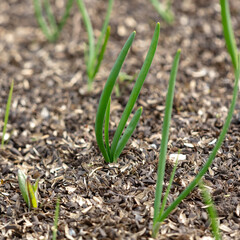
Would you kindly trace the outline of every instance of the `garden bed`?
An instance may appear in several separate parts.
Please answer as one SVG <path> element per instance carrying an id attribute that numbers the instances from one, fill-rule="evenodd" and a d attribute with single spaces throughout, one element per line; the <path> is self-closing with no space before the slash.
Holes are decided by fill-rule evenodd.
<path id="1" fill-rule="evenodd" d="M 0 1 L 0 118 L 2 127 L 9 88 L 11 80 L 15 81 L 12 104 L 7 131 L 11 138 L 0 152 L 0 223 L 1 239 L 51 239 L 57 197 L 60 197 L 60 213 L 58 231 L 58 239 L 150 239 L 151 235 L 157 167 L 166 94 L 171 66 L 175 52 L 181 47 L 182 51 L 177 78 L 168 149 L 168 155 L 179 151 L 187 158 L 179 162 L 174 181 L 168 200 L 172 202 L 200 170 L 207 159 L 222 128 L 231 99 L 234 79 L 233 71 L 222 34 L 220 7 L 218 0 L 210 1 L 174 1 L 173 8 L 176 20 L 171 26 L 162 21 L 148 0 L 115 0 L 110 22 L 111 33 L 104 60 L 95 80 L 93 90 L 88 92 L 84 52 L 87 36 L 76 3 L 57 43 L 48 43 L 35 20 L 32 1 L 28 0 Z M 143 106 L 143 112 L 136 130 L 119 158 L 118 163 L 106 164 L 97 146 L 94 130 L 96 113 L 101 92 L 114 62 L 124 43 L 132 31 L 136 30 L 136 37 L 122 70 L 132 76 L 140 70 L 150 44 L 156 21 L 161 23 L 159 43 L 152 65 L 136 105 Z M 220 220 L 220 228 L 223 239 L 240 239 L 240 105 L 238 101 L 232 123 L 225 140 L 205 178 L 205 182 L 210 189 Z M 162 225 L 158 239 L 208 239 L 211 235 L 207 213 L 199 190 L 197 187 L 176 209 Z M 18 185 L 17 174 L 19 168 L 33 178 L 40 176 L 39 191 L 39 208 L 29 211 L 22 197 Z M 120 84 L 120 96 L 112 95 L 110 127 L 110 140 L 111 140 L 134 84 L 126 81 Z M 85 1 L 94 27 L 95 35 L 99 35 L 106 8 L 106 1 Z M 231 10 L 236 39 L 240 39 L 240 5 L 235 1 L 230 1 Z M 173 167 L 172 161 L 168 157 L 166 169 L 165 190 Z M 60 15 L 62 10 L 58 5 L 54 11 Z"/>

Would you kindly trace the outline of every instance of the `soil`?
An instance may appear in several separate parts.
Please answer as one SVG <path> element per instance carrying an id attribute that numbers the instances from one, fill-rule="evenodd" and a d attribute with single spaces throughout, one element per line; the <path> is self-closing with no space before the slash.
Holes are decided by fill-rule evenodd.
<path id="1" fill-rule="evenodd" d="M 156 175 L 166 94 L 172 61 L 178 48 L 182 49 L 175 94 L 168 149 L 168 155 L 177 153 L 180 148 L 186 159 L 179 163 L 173 185 L 168 200 L 168 204 L 172 202 L 200 170 L 210 153 L 225 121 L 229 104 L 231 100 L 234 77 L 229 56 L 226 50 L 222 32 L 220 6 L 217 0 L 174 1 L 173 7 L 175 22 L 170 26 L 163 22 L 148 0 L 115 0 L 110 22 L 111 34 L 102 65 L 94 83 L 93 91 L 88 93 L 84 51 L 87 40 L 87 35 L 76 3 L 58 41 L 53 44 L 46 40 L 35 19 L 32 0 L 0 0 L 0 121 L 2 130 L 6 103 L 11 81 L 15 80 L 12 105 L 7 128 L 9 139 L 4 148 L 0 150 L 0 223 L 1 239 L 51 239 L 57 198 L 60 197 L 60 213 L 58 229 L 58 239 L 150 239 L 151 235 Z M 136 106 L 143 106 L 143 112 L 138 126 L 116 164 L 106 164 L 97 146 L 94 130 L 95 116 L 101 92 L 114 62 L 124 43 L 132 31 L 136 30 L 137 36 L 121 71 L 131 75 L 139 72 L 150 44 L 156 21 L 161 21 L 161 30 L 158 48 L 149 73 L 141 91 Z M 217 210 L 223 239 L 240 239 L 240 105 L 238 101 L 231 126 L 225 140 L 205 178 L 205 182 L 210 190 Z M 208 217 L 199 189 L 195 190 L 174 210 L 161 227 L 158 239 L 210 239 L 211 235 Z M 29 210 L 22 198 L 18 185 L 17 170 L 20 169 L 33 179 L 40 174 L 39 193 L 39 207 L 34 210 Z M 120 97 L 113 92 L 111 110 L 110 129 L 110 139 L 114 133 L 131 91 L 133 83 L 123 82 L 120 86 Z M 85 1 L 93 24 L 95 36 L 99 35 L 105 12 L 107 1 L 90 0 Z M 237 1 L 231 1 L 232 20 L 236 39 L 240 39 L 240 6 Z M 173 164 L 168 156 L 165 179 L 164 191 L 168 183 Z M 62 1 L 57 1 L 53 11 L 60 18 L 62 11 Z"/>

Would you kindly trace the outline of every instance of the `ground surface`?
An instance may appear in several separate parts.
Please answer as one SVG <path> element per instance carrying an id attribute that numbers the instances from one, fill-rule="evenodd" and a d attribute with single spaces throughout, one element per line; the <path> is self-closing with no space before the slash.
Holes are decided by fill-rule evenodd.
<path id="1" fill-rule="evenodd" d="M 10 138 L 4 149 L 0 150 L 0 239 L 51 239 L 54 214 L 57 195 L 61 198 L 58 239 L 149 239 L 151 235 L 155 183 L 166 91 L 173 56 L 178 48 L 182 49 L 181 60 L 177 79 L 168 153 L 176 153 L 180 148 L 187 159 L 180 162 L 168 201 L 172 202 L 191 180 L 207 159 L 221 130 L 231 98 L 233 75 L 229 57 L 226 51 L 223 39 L 221 26 L 220 7 L 217 0 L 175 1 L 173 8 L 176 18 L 175 23 L 171 26 L 165 25 L 147 0 L 115 0 L 111 21 L 111 35 L 102 66 L 94 84 L 94 89 L 91 93 L 87 92 L 85 65 L 83 58 L 87 36 L 76 4 L 57 44 L 52 44 L 47 42 L 35 21 L 32 0 L 2 0 L 0 5 L 0 122 L 2 127 L 7 96 L 11 80 L 15 80 L 12 106 L 8 127 Z M 107 165 L 97 147 L 94 132 L 95 115 L 101 91 L 115 59 L 128 36 L 135 29 L 137 33 L 135 40 L 122 71 L 132 75 L 139 71 L 147 51 L 157 21 L 161 21 L 161 31 L 159 44 L 153 63 L 136 105 L 143 105 L 143 113 L 139 124 L 133 136 L 124 150 L 117 164 Z M 240 105 L 238 101 L 234 117 L 226 139 L 205 179 L 206 183 L 210 188 L 218 211 L 223 239 L 240 239 L 240 225 Z M 166 220 L 160 231 L 159 239 L 208 239 L 211 235 L 209 224 L 199 190 L 195 189 Z M 17 169 L 22 170 L 34 179 L 38 172 L 41 176 L 39 194 L 40 207 L 36 210 L 29 211 L 21 196 L 17 181 Z M 120 85 L 121 96 L 117 97 L 113 94 L 110 129 L 112 137 L 133 85 L 124 83 Z M 106 1 L 88 0 L 87 4 L 96 35 L 99 34 L 106 7 Z M 232 16 L 236 39 L 240 38 L 240 5 L 235 1 L 231 1 Z M 165 187 L 168 182 L 173 163 L 168 159 L 166 172 Z M 59 5 L 55 10 L 60 15 L 61 1 L 57 1 Z"/>

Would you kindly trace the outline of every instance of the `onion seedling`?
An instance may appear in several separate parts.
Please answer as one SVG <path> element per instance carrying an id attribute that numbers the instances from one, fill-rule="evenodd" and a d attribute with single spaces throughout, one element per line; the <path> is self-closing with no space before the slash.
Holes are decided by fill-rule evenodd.
<path id="1" fill-rule="evenodd" d="M 207 212 L 209 216 L 211 223 L 211 227 L 213 235 L 215 240 L 220 240 L 221 238 L 219 231 L 219 226 L 217 218 L 217 212 L 212 200 L 211 196 L 207 188 L 204 184 L 202 180 L 198 184 L 202 194 L 203 200 L 207 210 Z"/>
<path id="2" fill-rule="evenodd" d="M 235 71 L 235 79 L 232 99 L 226 120 L 215 146 L 212 151 L 208 159 L 200 171 L 190 184 L 186 188 L 168 208 L 162 213 L 159 212 L 161 202 L 162 192 L 162 186 L 164 174 L 165 164 L 165 156 L 163 156 L 162 149 L 163 142 L 167 142 L 168 134 L 162 136 L 161 150 L 159 159 L 158 174 L 155 203 L 154 206 L 154 211 L 153 228 L 152 235 L 155 239 L 158 233 L 160 225 L 168 216 L 178 205 L 181 201 L 187 197 L 196 186 L 204 175 L 208 170 L 212 163 L 218 151 L 222 144 L 229 128 L 235 107 L 238 95 L 238 85 L 240 73 L 240 53 L 237 52 L 237 48 L 236 46 L 232 28 L 229 10 L 228 4 L 227 0 L 220 0 L 221 8 L 222 21 L 225 39 L 228 51 L 231 57 L 233 66 Z M 170 130 L 163 127 L 163 134 Z M 168 129 L 169 128 L 169 124 L 163 122 L 163 126 L 168 125 Z M 166 115 L 167 107 L 166 105 L 165 115 Z M 167 120 L 170 121 L 170 119 Z"/>
<path id="3" fill-rule="evenodd" d="M 172 0 L 167 0 L 167 3 L 165 4 L 159 2 L 159 0 L 150 0 L 152 4 L 155 9 L 159 14 L 162 18 L 163 20 L 169 24 L 171 24 L 174 20 L 174 16 L 172 10 Z"/>
<path id="4" fill-rule="evenodd" d="M 221 10 L 222 24 L 223 28 L 223 32 L 227 48 L 228 51 L 230 55 L 234 69 L 236 70 L 238 65 L 237 62 L 237 49 L 236 42 L 234 36 L 233 30 L 231 22 L 231 17 L 229 7 L 228 0 L 220 0 Z"/>
<path id="5" fill-rule="evenodd" d="M 39 179 L 41 178 L 37 178 L 36 182 L 32 185 L 30 181 L 30 178 L 25 175 L 21 170 L 18 170 L 18 179 L 19 187 L 25 202 L 26 202 L 29 209 L 38 207 L 38 187 Z"/>
<path id="6" fill-rule="evenodd" d="M 127 104 L 123 113 L 116 131 L 114 135 L 113 140 L 111 146 L 109 144 L 109 135 L 108 131 L 109 127 L 110 110 L 111 94 L 117 78 L 128 51 L 131 46 L 135 36 L 135 32 L 132 33 L 126 42 L 121 51 L 111 71 L 101 95 L 97 112 L 96 116 L 95 129 L 96 138 L 98 146 L 104 157 L 106 162 L 109 163 L 116 162 L 118 158 L 126 144 L 136 127 L 140 118 L 142 111 L 142 107 L 138 108 L 129 124 L 125 130 L 124 134 L 122 134 L 139 94 L 150 67 L 157 47 L 160 30 L 160 24 L 157 22 L 151 44 L 150 46 L 145 60 L 137 79 L 130 96 Z M 105 144 L 103 138 L 103 125 L 104 127 L 104 134 Z M 105 124 L 103 123 L 105 118 Z"/>
<path id="7" fill-rule="evenodd" d="M 164 177 L 166 161 L 167 148 L 169 131 L 172 109 L 174 93 L 176 79 L 178 68 L 181 50 L 178 50 L 174 58 L 174 59 L 170 75 L 168 90 L 166 98 L 166 103 L 164 119 L 162 129 L 162 139 L 161 143 L 159 159 L 157 177 L 156 191 L 155 195 L 154 210 L 154 219 L 153 224 L 154 228 L 155 226 L 159 227 L 160 224 L 158 220 L 158 216 L 161 216 L 165 206 L 168 193 L 170 189 L 172 183 L 176 168 L 176 163 L 175 165 L 171 175 L 171 180 L 169 185 L 169 189 L 165 195 L 167 197 L 163 201 L 161 206 L 161 202 L 163 186 Z M 156 237 L 155 233 L 152 237 Z"/>
<path id="8" fill-rule="evenodd" d="M 1 143 L 1 146 L 3 149 L 4 145 L 5 137 L 7 126 L 9 114 L 11 105 L 12 93 L 13 93 L 14 81 L 12 81 L 10 88 L 9 94 L 8 96 L 8 100 L 7 102 L 5 115 L 4 122 L 3 131 Z"/>
<path id="9" fill-rule="evenodd" d="M 95 77 L 97 73 L 99 70 L 106 48 L 107 44 L 110 34 L 110 27 L 108 27 L 110 16 L 112 10 L 113 2 L 115 0 L 109 0 L 106 15 L 101 31 L 101 33 L 98 39 L 96 45 L 94 42 L 94 36 L 92 24 L 83 0 L 76 0 L 83 18 L 83 21 L 85 25 L 87 31 L 88 37 L 88 48 L 85 53 L 85 60 L 87 67 L 88 82 L 88 86 L 89 92 L 92 88 L 92 85 Z"/>
<path id="10" fill-rule="evenodd" d="M 42 4 L 40 0 L 33 0 L 34 4 L 35 14 L 39 25 L 47 39 L 51 42 L 55 42 L 58 38 L 70 14 L 70 11 L 73 4 L 74 0 L 69 0 L 67 1 L 63 15 L 59 23 L 57 23 L 52 11 L 49 0 L 43 0 Z M 44 17 L 45 13 L 46 15 L 46 20 Z"/>

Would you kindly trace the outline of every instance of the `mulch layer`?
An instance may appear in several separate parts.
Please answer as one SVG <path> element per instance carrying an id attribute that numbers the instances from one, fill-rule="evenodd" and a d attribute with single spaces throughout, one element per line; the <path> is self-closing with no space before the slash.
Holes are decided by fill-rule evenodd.
<path id="1" fill-rule="evenodd" d="M 104 60 L 95 80 L 93 90 L 88 92 L 84 52 L 87 41 L 87 35 L 76 3 L 58 41 L 53 44 L 46 40 L 35 19 L 33 5 L 31 0 L 0 1 L 0 125 L 2 130 L 6 103 L 11 81 L 15 81 L 11 111 L 7 128 L 9 140 L 0 152 L 0 239 L 51 239 L 57 198 L 60 197 L 60 213 L 58 229 L 58 239 L 151 239 L 155 185 L 166 93 L 173 58 L 177 49 L 181 48 L 182 52 L 177 79 L 168 149 L 168 156 L 181 149 L 181 154 L 185 156 L 179 163 L 173 185 L 168 198 L 168 205 L 178 196 L 199 171 L 211 152 L 223 126 L 231 99 L 234 77 L 229 56 L 226 50 L 222 32 L 219 0 L 194 0 L 174 1 L 175 22 L 170 26 L 163 22 L 148 0 L 115 0 L 110 22 L 111 34 Z M 135 40 L 121 71 L 131 75 L 139 72 L 150 44 L 156 21 L 161 21 L 161 30 L 158 48 L 149 73 L 141 91 L 136 107 L 143 106 L 143 112 L 138 126 L 116 164 L 106 164 L 97 146 L 94 130 L 96 112 L 101 92 L 114 62 L 124 43 L 132 31 L 137 30 Z M 240 239 L 240 105 L 238 101 L 231 126 L 225 140 L 204 180 L 212 195 L 217 210 L 223 239 Z M 200 191 L 197 187 L 171 214 L 161 226 L 158 239 L 211 239 L 211 231 L 207 213 Z M 39 208 L 30 211 L 23 200 L 18 186 L 17 173 L 19 168 L 33 179 L 40 175 L 39 192 Z M 132 89 L 134 82 L 125 81 L 120 84 L 120 97 L 113 93 L 111 109 L 110 130 L 111 140 Z M 90 0 L 85 1 L 93 24 L 95 36 L 99 35 L 108 1 Z M 231 1 L 232 20 L 236 39 L 240 39 L 240 4 L 236 1 Z M 168 157 L 164 185 L 166 191 L 173 164 L 172 160 Z M 63 0 L 58 0 L 54 8 L 55 15 L 61 17 Z"/>

